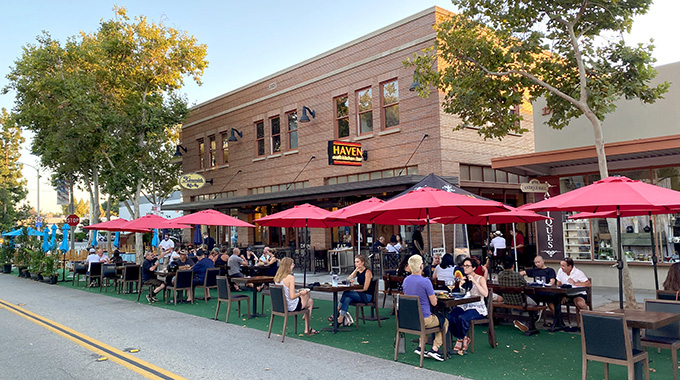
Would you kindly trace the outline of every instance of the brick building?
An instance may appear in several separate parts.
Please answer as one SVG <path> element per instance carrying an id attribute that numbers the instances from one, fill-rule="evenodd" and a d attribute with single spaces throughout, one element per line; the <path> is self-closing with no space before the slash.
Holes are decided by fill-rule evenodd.
<path id="1" fill-rule="evenodd" d="M 518 187 L 523 178 L 514 174 L 492 169 L 490 163 L 492 157 L 534 152 L 532 113 L 530 104 L 517 107 L 529 132 L 522 135 L 511 135 L 502 140 L 483 140 L 474 128 L 452 131 L 460 121 L 456 116 L 445 114 L 440 105 L 443 99 L 435 90 L 429 98 L 421 98 L 409 89 L 413 82 L 413 71 L 403 65 L 405 59 L 434 44 L 435 38 L 433 27 L 437 19 L 449 15 L 448 11 L 433 7 L 286 69 L 193 107 L 181 133 L 181 145 L 187 149 L 182 158 L 183 173 L 199 173 L 212 182 L 197 190 L 183 190 L 184 202 L 170 208 L 187 212 L 213 208 L 248 221 L 306 202 L 331 210 L 374 196 L 386 199 L 416 183 L 431 172 L 440 175 L 475 193 L 512 204 L 525 203 Z M 238 229 L 238 244 L 267 244 L 275 246 L 287 246 L 297 239 L 292 231 L 260 227 L 256 229 Z M 329 164 L 329 140 L 360 144 L 362 155 L 353 157 L 355 166 Z M 312 229 L 311 244 L 319 249 L 331 247 L 345 231 L 341 228 L 331 230 Z M 400 231 L 408 240 L 411 232 L 405 227 L 377 226 L 378 234 L 387 236 Z M 211 231 L 220 242 L 229 241 L 229 230 Z M 473 240 L 481 242 L 481 233 L 472 231 Z M 363 237 L 373 235 L 363 226 Z M 350 233 L 356 243 L 356 231 L 353 226 Z M 432 232 L 442 232 L 440 226 Z"/>

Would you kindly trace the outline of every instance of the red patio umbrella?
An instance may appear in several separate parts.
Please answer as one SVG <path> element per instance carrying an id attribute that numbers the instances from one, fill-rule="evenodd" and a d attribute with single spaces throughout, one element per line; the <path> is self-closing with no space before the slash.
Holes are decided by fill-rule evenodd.
<path id="1" fill-rule="evenodd" d="M 180 224 L 156 215 L 148 215 L 135 219 L 121 226 L 122 230 L 126 231 L 130 229 L 155 229 L 170 228 L 168 229 L 176 228 L 180 229 L 191 228 L 191 226 L 183 224 Z"/>
<path id="2" fill-rule="evenodd" d="M 357 216 L 359 214 L 367 212 L 384 203 L 386 201 L 373 197 L 362 201 L 331 212 L 327 215 L 326 220 L 333 222 L 347 222 L 346 225 L 359 224 L 370 224 L 373 222 L 368 219 L 369 218 Z"/>
<path id="3" fill-rule="evenodd" d="M 523 207 L 525 209 L 536 211 L 582 211 L 589 212 L 612 211 L 616 212 L 618 236 L 617 248 L 618 252 L 617 266 L 619 273 L 619 288 L 620 308 L 623 308 L 623 296 L 622 275 L 623 263 L 622 259 L 621 228 L 620 218 L 623 211 L 644 211 L 661 212 L 665 211 L 671 213 L 680 208 L 680 192 L 633 180 L 623 176 L 614 176 L 597 181 L 590 185 Z"/>
<path id="4" fill-rule="evenodd" d="M 325 219 L 330 212 L 324 209 L 306 203 L 292 208 L 257 219 L 255 222 L 260 225 L 264 226 L 289 228 L 296 227 L 302 227 L 306 228 L 307 236 L 309 235 L 308 228 L 325 228 L 342 225 L 341 222 L 332 222 Z M 306 274 L 308 251 L 308 244 L 305 244 L 305 261 L 303 279 L 303 286 L 306 286 Z"/>
<path id="5" fill-rule="evenodd" d="M 175 223 L 190 224 L 198 224 L 216 226 L 248 227 L 255 227 L 254 225 L 212 209 L 208 209 L 187 215 L 171 219 L 170 221 Z"/>
<path id="6" fill-rule="evenodd" d="M 145 228 L 133 229 L 126 228 L 122 228 L 123 226 L 128 224 L 130 222 L 123 218 L 117 219 L 99 223 L 92 225 L 83 227 L 84 229 L 91 230 L 111 231 L 115 232 L 117 231 L 138 232 L 142 233 L 149 232 L 149 229 Z"/>

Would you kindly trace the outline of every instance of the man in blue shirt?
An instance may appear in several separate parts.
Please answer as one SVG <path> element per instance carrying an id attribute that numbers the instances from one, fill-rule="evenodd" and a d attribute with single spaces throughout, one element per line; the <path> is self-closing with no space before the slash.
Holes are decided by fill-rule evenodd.
<path id="1" fill-rule="evenodd" d="M 430 311 L 430 306 L 437 306 L 437 299 L 433 289 L 432 282 L 428 279 L 422 276 L 423 266 L 423 261 L 421 255 L 412 255 L 408 261 L 409 268 L 411 275 L 405 278 L 403 282 L 403 290 L 405 295 L 418 296 L 426 328 L 440 326 L 440 321 L 438 317 Z M 435 359 L 439 361 L 443 361 L 445 357 L 437 351 L 443 342 L 443 334 L 439 330 L 435 335 L 431 351 L 426 351 L 425 356 Z M 421 349 L 425 349 L 425 342 L 421 339 L 420 346 L 413 352 L 420 356 Z M 444 317 L 443 331 L 448 331 L 448 321 Z"/>
<path id="2" fill-rule="evenodd" d="M 207 269 L 214 268 L 214 262 L 210 259 L 205 256 L 205 252 L 202 250 L 197 250 L 196 256 L 198 260 L 196 264 L 192 267 L 194 276 L 193 281 L 193 286 L 199 285 L 203 285 L 205 280 L 205 276 Z M 193 288 L 188 297 L 187 301 L 191 302 L 193 298 Z"/>

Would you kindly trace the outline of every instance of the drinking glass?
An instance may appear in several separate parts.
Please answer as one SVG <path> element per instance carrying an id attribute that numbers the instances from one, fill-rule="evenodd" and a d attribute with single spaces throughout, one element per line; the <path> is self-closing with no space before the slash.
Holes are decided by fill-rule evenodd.
<path id="1" fill-rule="evenodd" d="M 445 283 L 451 294 L 454 288 L 454 281 L 451 279 L 447 279 L 445 282 Z"/>

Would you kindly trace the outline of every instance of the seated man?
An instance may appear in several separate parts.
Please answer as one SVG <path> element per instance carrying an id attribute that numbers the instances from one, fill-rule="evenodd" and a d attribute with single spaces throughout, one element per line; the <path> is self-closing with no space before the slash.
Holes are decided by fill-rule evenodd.
<path id="1" fill-rule="evenodd" d="M 142 265 L 142 281 L 143 285 L 150 285 L 155 287 L 152 292 L 146 296 L 149 303 L 157 302 L 156 296 L 160 291 L 164 289 L 166 285 L 161 280 L 156 279 L 153 272 L 157 269 L 158 265 L 158 260 L 154 258 L 154 255 L 152 251 L 147 251 L 145 254 L 145 259 Z"/>
<path id="2" fill-rule="evenodd" d="M 523 276 L 533 277 L 535 283 L 538 278 L 545 279 L 545 283 L 549 285 L 555 285 L 556 279 L 556 275 L 555 270 L 551 268 L 546 266 L 543 257 L 537 255 L 534 259 L 534 268 L 520 271 L 519 273 Z"/>
<path id="3" fill-rule="evenodd" d="M 179 254 L 179 258 L 176 262 L 178 266 L 178 270 L 186 270 L 191 269 L 191 267 L 195 264 L 192 260 L 188 258 L 188 253 L 186 249 L 182 249 Z"/>
<path id="4" fill-rule="evenodd" d="M 89 254 L 85 260 L 85 264 L 87 264 L 87 271 L 89 274 L 90 268 L 90 264 L 93 262 L 99 262 L 100 260 L 99 254 L 98 256 L 94 248 L 90 248 L 89 250 Z"/>
<path id="5" fill-rule="evenodd" d="M 560 268 L 558 271 L 556 278 L 556 282 L 558 286 L 565 284 L 569 284 L 573 286 L 579 286 L 590 287 L 591 283 L 587 276 L 579 269 L 574 267 L 574 262 L 570 257 L 560 262 Z M 587 303 L 587 292 L 583 291 L 576 295 L 567 297 L 563 299 L 563 302 L 569 299 L 576 305 L 577 319 L 577 323 L 580 323 L 580 310 L 584 310 L 588 308 Z"/>
<path id="6" fill-rule="evenodd" d="M 241 271 L 241 265 L 245 263 L 245 259 L 240 255 L 240 248 L 234 248 L 230 257 L 229 258 L 227 263 L 228 267 L 228 273 L 229 277 L 245 277 Z M 236 291 L 240 291 L 239 285 L 234 284 L 234 288 Z"/>
<path id="7" fill-rule="evenodd" d="M 199 250 L 196 254 L 197 258 L 199 259 L 196 264 L 192 267 L 193 271 L 193 286 L 200 285 L 204 285 L 205 277 L 207 269 L 214 268 L 214 262 L 209 258 L 205 256 L 205 251 Z M 190 302 L 193 300 L 193 289 L 189 293 L 187 301 Z"/>
<path id="8" fill-rule="evenodd" d="M 403 284 L 403 290 L 405 295 L 409 295 L 418 296 L 426 328 L 440 326 L 440 321 L 437 315 L 431 313 L 430 306 L 437 306 L 437 299 L 432 284 L 430 280 L 422 276 L 423 264 L 421 255 L 412 255 L 407 263 L 412 275 L 405 278 Z M 443 335 L 440 331 L 435 334 L 432 346 L 432 350 L 427 352 L 423 355 L 440 361 L 444 360 L 443 355 L 438 352 L 439 347 L 443 344 Z M 425 348 L 425 341 L 421 340 L 419 347 L 413 352 L 419 355 Z M 444 317 L 443 327 L 443 331 L 448 331 L 448 321 Z"/>
<path id="9" fill-rule="evenodd" d="M 269 268 L 262 272 L 262 275 L 269 276 L 275 276 L 278 269 L 279 260 L 271 251 L 270 247 L 266 246 L 263 250 L 263 253 L 259 259 L 258 265 L 269 266 Z"/>
<path id="10" fill-rule="evenodd" d="M 522 287 L 528 284 L 522 275 L 514 270 L 514 261 L 508 257 L 503 262 L 503 266 L 504 270 L 499 274 L 498 279 L 499 285 L 505 287 Z M 523 305 L 523 300 L 521 294 L 500 294 L 503 298 L 503 303 L 510 305 Z M 528 331 L 529 327 L 519 320 L 515 320 L 513 323 L 515 327 L 524 332 Z M 527 296 L 527 305 L 536 305 L 536 302 Z"/>

